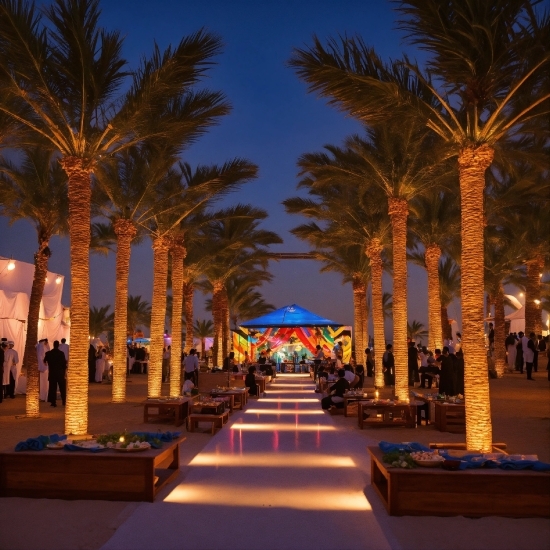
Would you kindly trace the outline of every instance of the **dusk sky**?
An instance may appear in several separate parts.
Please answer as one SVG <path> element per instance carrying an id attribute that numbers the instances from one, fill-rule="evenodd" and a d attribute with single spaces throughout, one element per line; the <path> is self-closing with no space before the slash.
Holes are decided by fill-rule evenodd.
<path id="1" fill-rule="evenodd" d="M 382 0 L 352 1 L 247 1 L 243 0 L 187 1 L 112 0 L 102 2 L 102 24 L 109 29 L 118 28 L 125 35 L 124 54 L 131 67 L 136 67 L 141 56 L 150 54 L 155 39 L 162 49 L 202 27 L 221 36 L 225 46 L 204 85 L 211 89 L 223 91 L 232 105 L 233 111 L 198 142 L 185 152 L 182 158 L 192 165 L 218 163 L 237 156 L 247 158 L 259 166 L 259 178 L 228 197 L 219 206 L 248 201 L 269 211 L 269 217 L 262 226 L 280 234 L 285 242 L 272 250 L 288 252 L 308 251 L 308 247 L 289 233 L 290 229 L 303 222 L 302 218 L 287 215 L 280 202 L 284 199 L 297 194 L 297 159 L 302 153 L 318 151 L 327 143 L 339 144 L 348 135 L 361 130 L 360 125 L 306 92 L 306 87 L 286 64 L 293 48 L 309 45 L 315 33 L 322 39 L 340 34 L 360 34 L 384 59 L 400 57 L 405 49 L 400 33 L 395 30 L 395 16 L 391 4 Z M 321 315 L 345 324 L 353 324 L 351 285 L 342 285 L 339 275 L 319 273 L 320 264 L 306 260 L 286 260 L 269 264 L 275 280 L 261 289 L 267 301 L 277 308 L 295 302 Z M 27 222 L 20 222 L 10 227 L 3 217 L 0 221 L 0 255 L 31 262 L 36 245 L 35 229 Z M 91 256 L 91 304 L 97 306 L 114 303 L 114 254 L 106 258 Z M 152 285 L 152 251 L 149 241 L 133 249 L 130 278 L 130 292 L 150 301 Z M 409 278 L 409 319 L 427 323 L 426 277 L 423 269 L 410 265 Z M 55 238 L 52 243 L 51 271 L 65 275 L 64 304 L 70 303 L 68 239 Z M 203 295 L 195 298 L 196 317 L 204 318 Z M 391 291 L 391 279 L 385 276 L 384 291 Z M 410 57 L 418 57 L 418 52 L 408 46 L 406 50 Z M 453 317 L 460 313 L 454 305 L 450 312 Z"/>

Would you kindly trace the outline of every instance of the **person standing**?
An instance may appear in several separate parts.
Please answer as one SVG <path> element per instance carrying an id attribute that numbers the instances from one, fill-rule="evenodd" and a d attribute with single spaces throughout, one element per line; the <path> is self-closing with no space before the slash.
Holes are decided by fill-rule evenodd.
<path id="1" fill-rule="evenodd" d="M 47 364 L 44 363 L 44 357 L 46 352 L 49 351 L 46 347 L 47 339 L 42 339 L 38 342 L 37 349 L 37 355 L 39 375 L 39 399 L 44 402 L 47 400 L 48 392 L 48 369 Z"/>
<path id="2" fill-rule="evenodd" d="M 365 350 L 365 354 L 366 358 L 365 357 L 366 365 L 366 376 L 369 377 L 373 377 L 374 375 L 374 371 L 375 367 L 372 358 L 372 354 L 371 350 L 368 346 Z"/>
<path id="3" fill-rule="evenodd" d="M 88 373 L 89 377 L 88 379 L 89 383 L 95 383 L 96 361 L 96 351 L 94 346 L 90 343 L 88 354 Z"/>
<path id="4" fill-rule="evenodd" d="M 516 347 L 516 342 L 515 338 L 511 332 L 506 339 L 505 344 L 507 355 L 508 370 L 511 374 L 514 372 L 516 356 L 517 352 Z"/>
<path id="5" fill-rule="evenodd" d="M 535 333 L 531 331 L 529 339 L 524 337 L 527 341 L 523 351 L 526 366 L 527 380 L 535 380 L 532 378 L 533 364 L 536 350 L 535 337 Z"/>
<path id="6" fill-rule="evenodd" d="M 171 345 L 163 348 L 162 371 L 162 382 L 168 382 L 169 378 L 169 371 L 171 355 Z"/>
<path id="7" fill-rule="evenodd" d="M 101 383 L 103 378 L 103 374 L 105 369 L 105 360 L 106 356 L 104 348 L 99 348 L 97 354 L 96 358 L 95 377 L 95 383 Z"/>
<path id="8" fill-rule="evenodd" d="M 59 387 L 63 407 L 66 401 L 66 378 L 67 361 L 64 352 L 59 349 L 59 341 L 55 340 L 53 344 L 53 349 L 45 353 L 44 361 L 48 366 L 48 379 L 49 383 L 48 400 L 52 407 L 56 407 L 57 389 Z"/>
<path id="9" fill-rule="evenodd" d="M 395 365 L 394 356 L 392 352 L 393 348 L 392 344 L 387 344 L 386 351 L 383 356 L 382 362 L 383 366 L 384 378 L 384 382 L 385 386 L 394 386 Z"/>
<path id="10" fill-rule="evenodd" d="M 320 344 L 316 345 L 316 353 L 314 357 L 314 380 L 316 380 L 318 375 L 318 371 L 322 361 L 324 360 L 324 353 Z"/>
<path id="11" fill-rule="evenodd" d="M 198 359 L 196 355 L 196 351 L 193 347 L 185 358 L 184 361 L 184 376 L 185 380 L 192 380 L 195 386 L 198 387 L 198 374 L 199 364 Z"/>
<path id="12" fill-rule="evenodd" d="M 494 337 L 495 339 L 494 332 L 494 326 L 492 322 L 490 322 L 489 325 L 489 332 L 488 334 L 489 348 L 491 352 L 491 355 L 494 350 Z"/>
<path id="13" fill-rule="evenodd" d="M 410 341 L 408 345 L 408 382 L 409 386 L 414 386 L 415 381 L 419 381 L 418 368 L 418 351 L 415 345 L 414 341 Z"/>
<path id="14" fill-rule="evenodd" d="M 8 341 L 8 348 L 4 352 L 4 371 L 3 380 L 5 392 L 4 397 L 14 399 L 15 397 L 15 388 L 18 375 L 18 369 L 17 365 L 19 360 L 17 351 L 13 349 L 14 345 L 14 341 Z M 7 378 L 7 384 L 5 383 Z"/>
<path id="15" fill-rule="evenodd" d="M 61 342 L 59 345 L 59 350 L 63 352 L 65 356 L 68 365 L 69 359 L 69 346 L 66 342 L 66 339 L 62 337 Z"/>
<path id="16" fill-rule="evenodd" d="M 4 381 L 3 380 L 4 364 L 4 351 L 6 348 L 5 341 L 2 341 L 0 345 L 0 380 Z M 3 388 L 0 388 L 0 403 L 4 402 L 3 401 L 3 395 L 4 393 Z"/>
<path id="17" fill-rule="evenodd" d="M 442 354 L 440 357 L 440 361 L 441 369 L 439 385 L 439 393 L 451 396 L 456 395 L 456 372 L 455 363 L 452 357 L 450 356 L 448 347 L 444 345 Z"/>

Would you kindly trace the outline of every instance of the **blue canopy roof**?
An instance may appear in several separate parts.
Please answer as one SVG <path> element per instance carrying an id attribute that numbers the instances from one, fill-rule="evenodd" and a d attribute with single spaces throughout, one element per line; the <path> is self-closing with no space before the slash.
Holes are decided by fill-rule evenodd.
<path id="1" fill-rule="evenodd" d="M 326 326 L 337 327 L 342 326 L 342 324 L 319 316 L 296 304 L 292 304 L 281 308 L 258 318 L 241 323 L 241 326 L 247 328 L 294 327 L 319 327 Z"/>

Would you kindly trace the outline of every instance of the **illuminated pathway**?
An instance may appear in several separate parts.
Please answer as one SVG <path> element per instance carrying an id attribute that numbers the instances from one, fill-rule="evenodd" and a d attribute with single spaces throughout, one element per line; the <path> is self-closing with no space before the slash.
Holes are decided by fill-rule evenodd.
<path id="1" fill-rule="evenodd" d="M 249 401 L 247 409 L 232 416 L 230 425 L 223 428 L 190 463 L 191 468 L 185 478 L 163 501 L 140 505 L 103 548 L 221 549 L 364 549 L 383 550 L 390 547 L 363 492 L 368 481 L 350 453 L 350 445 L 354 446 L 355 454 L 366 453 L 365 438 L 354 437 L 353 432 L 337 430 L 330 415 L 322 411 L 309 375 L 278 376 L 268 389 L 267 398 Z"/>

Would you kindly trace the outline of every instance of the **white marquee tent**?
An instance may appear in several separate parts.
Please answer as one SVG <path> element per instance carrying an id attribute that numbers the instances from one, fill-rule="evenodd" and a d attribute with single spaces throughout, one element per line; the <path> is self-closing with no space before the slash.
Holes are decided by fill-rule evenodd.
<path id="1" fill-rule="evenodd" d="M 34 265 L 32 264 L 0 257 L 0 337 L 4 337 L 14 342 L 14 347 L 18 352 L 21 366 L 23 358 L 27 329 L 27 321 L 31 289 L 34 275 Z M 65 337 L 69 343 L 70 322 L 69 317 L 69 309 L 62 306 L 61 299 L 63 289 L 64 277 L 48 271 L 47 280 L 44 289 L 39 316 L 38 339 L 47 338 L 51 342 Z"/>

